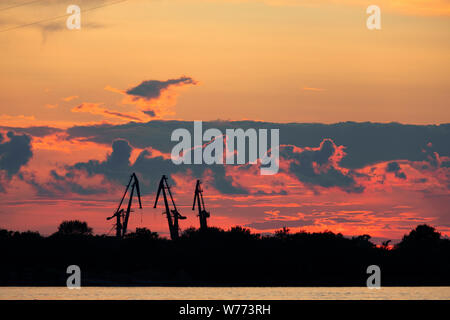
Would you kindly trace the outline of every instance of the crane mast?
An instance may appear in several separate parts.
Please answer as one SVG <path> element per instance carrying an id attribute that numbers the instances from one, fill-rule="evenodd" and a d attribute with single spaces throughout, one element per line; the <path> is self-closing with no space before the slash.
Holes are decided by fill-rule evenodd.
<path id="1" fill-rule="evenodd" d="M 116 232 L 116 238 L 123 238 L 127 231 L 128 222 L 131 210 L 132 202 L 135 189 L 137 194 L 139 204 L 139 208 L 142 209 L 141 197 L 140 192 L 139 182 L 137 177 L 135 173 L 131 174 L 130 179 L 126 188 L 123 196 L 118 206 L 116 211 L 113 216 L 107 218 L 107 220 L 112 220 L 115 216 L 116 220 L 115 226 Z M 121 207 L 129 189 L 130 189 L 129 199 L 126 211 Z"/>
<path id="2" fill-rule="evenodd" d="M 200 230 L 205 230 L 208 228 L 207 225 L 207 218 L 211 217 L 210 216 L 210 213 L 206 211 L 206 210 L 203 197 L 203 191 L 201 187 L 201 181 L 197 179 L 196 185 L 194 199 L 192 210 L 195 210 L 195 206 L 197 201 L 198 215 L 200 222 Z"/>
<path id="3" fill-rule="evenodd" d="M 167 178 L 164 174 L 160 181 L 155 201 L 154 208 L 156 208 L 160 194 L 162 193 L 163 199 L 164 199 L 165 211 L 163 214 L 166 214 L 168 222 L 171 239 L 175 240 L 179 238 L 179 220 L 183 220 L 187 217 L 182 216 L 178 211 L 171 192 L 170 187 L 168 184 Z M 169 195 L 174 209 L 170 209 L 168 198 L 166 193 L 170 194 Z M 167 193 L 166 192 L 167 189 Z"/>

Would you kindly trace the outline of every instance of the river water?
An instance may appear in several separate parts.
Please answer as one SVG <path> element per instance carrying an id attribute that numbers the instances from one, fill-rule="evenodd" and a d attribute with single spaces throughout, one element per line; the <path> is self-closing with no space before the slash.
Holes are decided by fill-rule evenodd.
<path id="1" fill-rule="evenodd" d="M 0 287 L 0 300 L 58 300 L 62 299 L 67 300 L 130 300 L 209 300 L 213 299 L 220 300 L 327 300 L 362 300 L 385 299 L 405 300 L 426 299 L 450 300 L 450 287 L 382 287 L 378 289 L 370 289 L 366 287 L 83 287 L 79 289 L 69 289 L 65 287 Z"/>

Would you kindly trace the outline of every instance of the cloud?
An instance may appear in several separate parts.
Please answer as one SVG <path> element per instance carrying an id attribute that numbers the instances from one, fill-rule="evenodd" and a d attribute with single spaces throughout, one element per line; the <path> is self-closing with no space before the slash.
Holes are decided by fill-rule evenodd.
<path id="1" fill-rule="evenodd" d="M 23 115 L 13 116 L 5 114 L 1 114 L 3 115 L 0 115 L 0 122 L 9 124 L 7 125 L 10 126 L 29 126 L 36 120 L 34 116 L 27 116 Z"/>
<path id="2" fill-rule="evenodd" d="M 444 183 L 447 178 L 446 167 L 441 164 L 449 162 L 450 150 L 448 143 L 450 136 L 450 125 L 428 126 L 404 125 L 400 124 L 356 123 L 349 122 L 328 125 L 320 124 L 286 124 L 246 121 L 212 121 L 203 123 L 204 130 L 215 127 L 224 132 L 226 128 L 251 128 L 264 129 L 279 128 L 281 148 L 280 177 L 287 183 L 274 190 L 270 188 L 253 188 L 252 185 L 260 185 L 253 167 L 244 166 L 200 165 L 174 165 L 171 161 L 169 155 L 175 143 L 170 141 L 171 131 L 180 128 L 193 129 L 193 123 L 189 121 L 170 121 L 154 120 L 147 123 L 103 124 L 70 127 L 58 138 L 69 142 L 73 140 L 82 140 L 86 142 L 99 143 L 106 147 L 112 147 L 112 155 L 115 160 L 119 151 L 124 155 L 123 170 L 111 169 L 112 160 L 103 160 L 94 159 L 71 166 L 68 170 L 76 174 L 77 170 L 84 170 L 92 176 L 99 174 L 110 180 L 122 184 L 131 171 L 136 171 L 149 183 L 153 183 L 159 179 L 161 174 L 174 175 L 178 174 L 195 177 L 208 177 L 211 181 L 212 186 L 224 194 L 245 194 L 254 193 L 260 196 L 270 196 L 290 194 L 293 189 L 286 186 L 293 183 L 297 189 L 305 187 L 314 192 L 335 187 L 348 192 L 359 193 L 368 188 L 375 188 L 379 178 L 385 175 L 387 169 L 395 173 L 396 169 L 390 162 L 397 162 L 403 173 L 411 179 L 429 178 L 428 185 L 435 184 L 439 172 L 439 183 Z M 21 132 L 40 135 L 51 134 L 51 127 L 23 128 Z M 422 170 L 434 168 L 438 163 L 441 169 L 437 174 Z M 120 146 L 116 140 L 125 140 L 131 151 L 126 151 L 126 145 Z M 370 171 L 370 166 L 377 167 L 375 172 Z M 404 181 L 402 173 L 397 173 L 398 177 Z M 437 177 L 433 180 L 428 176 L 432 174 Z M 271 186 L 277 181 L 270 181 Z"/>
<path id="3" fill-rule="evenodd" d="M 151 80 L 142 81 L 139 85 L 132 87 L 123 92 L 120 90 L 109 87 L 105 89 L 127 95 L 123 102 L 124 104 L 135 104 L 146 114 L 153 118 L 162 118 L 166 116 L 175 114 L 172 109 L 176 104 L 177 96 L 178 94 L 174 88 L 178 88 L 189 85 L 196 85 L 199 83 L 192 78 L 186 76 L 182 76 L 176 79 L 170 79 L 165 81 Z"/>
<path id="4" fill-rule="evenodd" d="M 373 123 L 367 122 L 361 123 L 349 122 L 330 124 L 288 123 L 289 124 L 249 121 L 207 121 L 203 122 L 204 131 L 210 128 L 217 128 L 223 132 L 228 128 L 241 128 L 245 130 L 249 128 L 268 129 L 278 128 L 280 132 L 280 145 L 290 145 L 301 148 L 310 147 L 317 147 L 323 140 L 328 138 L 338 145 L 345 146 L 345 156 L 339 162 L 339 166 L 350 169 L 362 168 L 372 164 L 383 162 L 399 160 L 420 161 L 436 158 L 435 153 L 444 156 L 450 156 L 450 124 L 432 125 L 407 125 L 396 123 Z M 97 125 L 75 126 L 67 129 L 68 139 L 81 138 L 94 142 L 110 145 L 114 139 L 123 138 L 127 140 L 134 146 L 140 148 L 152 147 L 166 153 L 170 152 L 174 144 L 170 142 L 170 136 L 172 131 L 178 128 L 185 128 L 192 131 L 193 121 L 168 121 L 154 120 L 147 123 L 130 123 L 118 125 L 104 124 Z M 433 150 L 423 151 L 428 142 L 432 142 Z"/>
<path id="5" fill-rule="evenodd" d="M 108 118 L 113 118 L 128 121 L 134 121 L 141 122 L 150 120 L 150 117 L 146 114 L 142 113 L 126 112 L 121 112 L 112 110 L 102 107 L 103 103 L 83 103 L 70 110 L 73 112 L 81 112 L 90 113 L 96 115 L 101 115 Z"/>
<path id="6" fill-rule="evenodd" d="M 304 91 L 306 91 L 321 92 L 326 90 L 322 88 L 307 87 L 303 87 L 302 90 Z"/>
<path id="7" fill-rule="evenodd" d="M 426 158 L 424 159 L 427 163 L 429 167 L 434 168 L 439 168 L 441 165 L 442 161 L 438 152 L 433 148 L 433 144 L 430 142 L 426 144 L 422 150 L 423 154 Z"/>
<path id="8" fill-rule="evenodd" d="M 105 161 L 101 161 L 93 159 L 86 162 L 79 162 L 71 166 L 66 166 L 70 176 L 75 175 L 77 171 L 84 170 L 90 176 L 98 174 L 104 175 L 107 179 L 119 182 L 126 180 L 126 177 L 130 175 L 131 169 L 129 158 L 130 159 L 132 148 L 126 140 L 122 139 L 116 139 L 112 145 L 112 152 L 107 157 Z"/>
<path id="9" fill-rule="evenodd" d="M 75 95 L 73 96 L 69 96 L 61 99 L 64 100 L 62 101 L 69 102 L 78 98 L 79 98 L 79 96 L 75 96 Z"/>
<path id="10" fill-rule="evenodd" d="M 137 172 L 146 201 L 152 201 L 147 196 L 155 191 L 162 174 L 168 175 L 174 188 L 177 203 L 191 220 L 195 219 L 195 213 L 183 207 L 192 205 L 192 192 L 196 177 L 204 182 L 207 206 L 212 213 L 214 224 L 223 227 L 239 224 L 258 230 L 272 231 L 286 226 L 294 230 L 321 231 L 326 229 L 347 234 L 362 232 L 378 236 L 401 237 L 401 228 L 408 228 L 415 223 L 432 223 L 438 226 L 449 225 L 447 210 L 449 204 L 448 193 L 450 189 L 449 150 L 449 125 L 429 126 L 366 123 L 312 124 L 283 124 L 247 121 L 219 121 L 203 122 L 204 129 L 217 128 L 223 132 L 227 128 L 280 128 L 281 153 L 280 172 L 276 176 L 263 177 L 258 174 L 258 167 L 240 166 L 173 165 L 169 154 L 174 144 L 170 140 L 170 133 L 177 128 L 193 129 L 191 121 L 163 121 L 158 120 L 145 123 L 88 125 L 64 130 L 46 127 L 16 128 L 15 135 L 24 134 L 33 135 L 33 159 L 13 177 L 14 181 L 7 189 L 11 206 L 7 210 L 24 219 L 29 217 L 24 208 L 17 206 L 16 198 L 32 194 L 27 211 L 34 214 L 36 205 L 41 211 L 54 210 L 52 206 L 44 207 L 40 201 L 65 201 L 63 209 L 79 215 L 79 205 L 67 207 L 72 199 L 78 199 L 84 203 L 104 203 L 106 213 L 121 194 L 131 172 Z M 365 165 L 361 168 L 344 167 L 345 160 L 350 157 Z M 395 178 L 397 172 L 403 172 L 409 179 Z M 99 210 L 88 212 L 94 222 Z M 0 145 L 9 141 L 7 136 L 2 135 Z M 0 188 L 5 189 L 7 180 L 0 180 Z M 102 228 L 106 225 L 103 220 L 97 224 Z M 382 185 L 378 179 L 388 176 Z M 90 145 L 86 150 L 81 145 Z M 342 190 L 350 193 L 344 196 Z M 166 230 L 165 224 L 160 230 Z"/>
<path id="11" fill-rule="evenodd" d="M 103 183 L 97 183 L 93 185 L 89 185 L 83 180 L 81 175 L 75 175 L 69 172 L 64 175 L 59 174 L 54 170 L 50 170 L 50 176 L 44 182 L 38 181 L 35 173 L 27 171 L 28 172 L 22 172 L 18 174 L 18 178 L 22 181 L 30 185 L 36 192 L 37 196 L 45 198 L 61 198 L 66 197 L 71 194 L 84 195 L 82 196 L 101 194 L 111 192 L 111 188 Z"/>
<path id="12" fill-rule="evenodd" d="M 37 28 L 42 31 L 44 38 L 48 33 L 52 32 L 67 31 L 66 20 L 61 20 L 57 22 L 52 22 L 44 24 L 38 24 L 33 27 Z M 105 27 L 106 26 L 101 24 L 95 23 L 82 23 L 81 25 L 81 29 L 100 29 Z"/>
<path id="13" fill-rule="evenodd" d="M 62 129 L 45 126 L 25 127 L 24 128 L 20 127 L 16 127 L 0 126 L 0 130 L 11 131 L 15 132 L 17 135 L 17 133 L 29 135 L 33 137 L 42 137 L 62 132 L 63 131 Z"/>
<path id="14" fill-rule="evenodd" d="M 288 172 L 295 175 L 302 183 L 312 186 L 319 186 L 327 188 L 334 187 L 339 187 L 348 192 L 354 192 L 359 193 L 363 191 L 364 187 L 357 184 L 354 178 L 354 173 L 350 170 L 339 167 L 338 162 L 344 157 L 343 146 L 337 147 L 331 139 L 324 139 L 318 148 L 309 148 L 301 149 L 291 146 L 284 146 L 280 147 L 280 156 L 284 160 L 289 160 Z"/>
<path id="15" fill-rule="evenodd" d="M 157 116 L 156 115 L 155 111 L 151 110 L 147 110 L 142 112 L 153 118 Z"/>
<path id="16" fill-rule="evenodd" d="M 170 79 L 165 81 L 153 80 L 142 81 L 139 85 L 132 87 L 126 90 L 122 90 L 107 86 L 103 89 L 113 92 L 121 94 L 125 96 L 121 103 L 125 105 L 134 105 L 133 108 L 138 110 L 134 112 L 124 112 L 116 110 L 111 110 L 103 105 L 105 103 L 96 103 L 84 102 L 71 109 L 72 112 L 78 112 L 89 113 L 95 115 L 100 115 L 107 118 L 125 121 L 144 122 L 155 119 L 159 119 L 165 116 L 176 114 L 170 110 L 176 103 L 178 93 L 173 89 L 188 85 L 197 85 L 196 81 L 190 77 L 183 76 L 176 79 Z M 63 101 L 68 102 L 78 98 L 78 96 L 70 96 L 62 99 Z M 56 108 L 57 105 L 46 104 L 46 108 Z"/>
<path id="17" fill-rule="evenodd" d="M 389 172 L 394 173 L 397 178 L 401 179 L 405 179 L 407 178 L 405 173 L 401 171 L 400 164 L 399 166 L 398 162 L 389 162 L 386 168 L 386 172 Z"/>
<path id="18" fill-rule="evenodd" d="M 14 132 L 10 131 L 6 133 L 6 137 L 0 132 L 0 170 L 4 170 L 8 177 L 18 173 L 21 167 L 28 163 L 28 162 L 32 157 L 33 153 L 31 147 L 31 137 L 25 134 L 17 135 Z"/>
<path id="19" fill-rule="evenodd" d="M 144 187 L 143 194 L 153 192 L 154 187 L 157 183 L 163 174 L 170 176 L 178 173 L 199 178 L 203 177 L 206 175 L 211 177 L 211 182 L 212 186 L 224 194 L 248 194 L 247 190 L 234 185 L 232 177 L 228 176 L 224 166 L 218 165 L 209 166 L 207 165 L 198 165 L 194 166 L 184 165 L 175 165 L 170 158 L 165 156 L 158 152 L 148 149 L 141 151 L 133 164 L 130 160 L 133 148 L 127 140 L 123 139 L 115 139 L 112 144 L 112 151 L 104 161 L 93 159 L 86 162 L 81 162 L 65 167 L 67 177 L 72 177 L 77 175 L 81 172 L 85 172 L 88 176 L 102 175 L 108 180 L 116 183 L 123 184 L 128 178 L 131 172 L 136 172 L 141 179 L 141 183 Z"/>
<path id="20" fill-rule="evenodd" d="M 140 84 L 127 90 L 126 93 L 133 96 L 143 98 L 149 100 L 154 100 L 160 98 L 162 93 L 167 90 L 171 87 L 176 86 L 191 85 L 195 85 L 198 83 L 190 77 L 183 76 L 176 79 L 170 79 L 165 81 L 153 80 L 149 80 L 141 82 Z"/>

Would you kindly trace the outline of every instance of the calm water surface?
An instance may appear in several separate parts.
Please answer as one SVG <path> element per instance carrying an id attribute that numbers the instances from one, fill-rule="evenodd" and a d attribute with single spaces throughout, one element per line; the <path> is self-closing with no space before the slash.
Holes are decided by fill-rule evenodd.
<path id="1" fill-rule="evenodd" d="M 143 299 L 148 300 L 207 300 L 211 299 L 224 300 L 230 299 L 239 300 L 255 300 L 259 299 L 282 300 L 327 299 L 337 300 L 356 299 L 398 299 L 402 300 L 421 299 L 429 299 L 450 300 L 450 287 L 383 287 L 379 289 L 369 289 L 365 287 L 297 287 L 293 288 L 277 287 L 216 287 L 212 288 L 206 287 L 84 287 L 80 289 L 70 289 L 63 287 L 0 287 L 0 300 L 18 299 L 39 300 L 43 299 L 52 300 L 64 299 L 75 300 L 79 299 L 94 300 L 109 300 L 113 299 L 122 300 L 132 299 L 137 300 Z"/>

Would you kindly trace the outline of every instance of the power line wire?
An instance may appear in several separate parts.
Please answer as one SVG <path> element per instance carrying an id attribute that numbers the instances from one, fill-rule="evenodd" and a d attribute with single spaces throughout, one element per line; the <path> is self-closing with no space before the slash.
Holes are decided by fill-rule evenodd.
<path id="1" fill-rule="evenodd" d="M 31 1 L 23 3 L 18 4 L 3 8 L 0 8 L 0 12 L 3 11 L 4 11 L 15 8 L 24 6 L 32 4 L 43 1 L 44 0 L 33 0 L 35 1 Z"/>
<path id="2" fill-rule="evenodd" d="M 0 33 L 11 31 L 17 29 L 34 25 L 42 23 L 60 19 L 72 15 L 72 13 L 68 14 L 66 14 L 59 16 L 54 17 L 38 21 L 9 28 L 1 30 L 0 29 Z M 89 8 L 90 9 L 81 10 L 80 13 L 82 13 L 92 11 L 101 8 L 117 4 L 124 2 L 129 0 L 121 0 L 115 2 L 109 3 L 95 7 Z"/>

